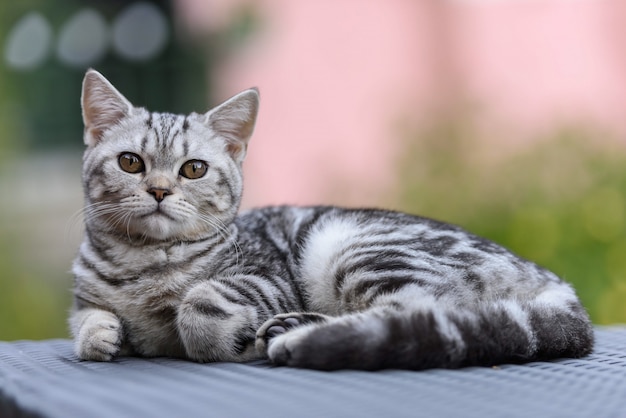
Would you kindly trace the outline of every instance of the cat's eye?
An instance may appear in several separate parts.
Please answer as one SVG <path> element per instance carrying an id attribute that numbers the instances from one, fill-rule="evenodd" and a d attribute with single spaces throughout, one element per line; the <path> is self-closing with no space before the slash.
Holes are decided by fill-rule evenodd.
<path id="1" fill-rule="evenodd" d="M 145 166 L 143 161 L 137 154 L 126 152 L 128 153 L 123 153 L 119 156 L 118 161 L 121 169 L 126 172 L 131 173 L 139 173 L 145 171 Z"/>
<path id="2" fill-rule="evenodd" d="M 191 179 L 197 179 L 202 177 L 206 174 L 208 167 L 206 163 L 202 161 L 198 160 L 191 160 L 184 163 L 180 169 L 179 174 L 184 177 Z"/>

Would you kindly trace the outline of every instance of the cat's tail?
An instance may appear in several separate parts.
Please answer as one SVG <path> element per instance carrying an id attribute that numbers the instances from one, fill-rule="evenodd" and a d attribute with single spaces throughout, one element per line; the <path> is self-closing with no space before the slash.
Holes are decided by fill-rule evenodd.
<path id="1" fill-rule="evenodd" d="M 464 309 L 445 311 L 431 309 L 409 310 L 372 309 L 368 311 L 337 317 L 312 316 L 317 320 L 311 321 L 303 314 L 286 314 L 268 322 L 260 331 L 260 346 L 265 348 L 271 361 L 279 365 L 327 370 L 347 368 L 369 370 L 392 368 L 406 369 L 453 368 L 468 366 L 490 366 L 505 363 L 515 363 L 564 357 L 581 357 L 591 352 L 593 345 L 593 330 L 586 313 L 578 302 L 559 308 L 540 303 L 523 304 L 513 301 L 499 301 L 472 310 Z"/>

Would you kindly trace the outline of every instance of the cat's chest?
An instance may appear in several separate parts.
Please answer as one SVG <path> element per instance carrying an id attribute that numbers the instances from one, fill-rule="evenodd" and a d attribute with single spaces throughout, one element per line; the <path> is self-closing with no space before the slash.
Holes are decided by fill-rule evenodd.
<path id="1" fill-rule="evenodd" d="M 174 243 L 170 245 L 146 247 L 123 246 L 118 243 L 105 243 L 106 245 L 97 245 L 86 242 L 82 249 L 85 254 L 93 260 L 92 264 L 99 267 L 103 273 L 93 285 L 85 284 L 85 288 L 92 296 L 94 303 L 101 304 L 111 310 L 121 319 L 128 341 L 135 351 L 144 355 L 164 354 L 178 356 L 181 348 L 176 327 L 178 311 L 183 299 L 192 287 L 199 282 L 208 280 L 220 269 L 228 266 L 229 255 L 224 253 L 231 247 L 227 245 L 217 245 L 211 240 L 190 243 Z"/>
<path id="2" fill-rule="evenodd" d="M 159 248 L 146 250 L 136 249 L 123 250 L 113 257 L 108 257 L 109 260 L 115 260 L 116 268 L 110 273 L 115 279 L 115 295 L 131 305 L 137 304 L 144 306 L 160 305 L 160 302 L 166 302 L 171 299 L 176 300 L 180 299 L 192 282 L 196 281 L 209 274 L 213 267 L 214 254 L 209 251 L 202 253 L 196 250 L 191 252 L 187 247 L 179 245 L 169 248 Z"/>
<path id="3" fill-rule="evenodd" d="M 135 351 L 143 355 L 151 355 L 164 354 L 178 356 L 181 349 L 176 328 L 176 320 L 179 307 L 189 288 L 201 278 L 204 266 L 200 259 L 190 263 L 179 253 L 160 249 L 139 256 L 129 257 L 131 262 L 126 267 L 126 275 L 112 291 L 109 300 L 113 302 L 115 312 L 122 320 L 129 342 Z"/>
<path id="4" fill-rule="evenodd" d="M 191 278 L 183 273 L 171 270 L 162 265 L 160 271 L 157 267 L 151 275 L 142 277 L 118 290 L 115 299 L 115 311 L 122 321 L 128 341 L 135 352 L 144 355 L 164 355 L 178 356 L 182 354 L 176 327 L 176 320 L 179 306 L 191 283 Z"/>

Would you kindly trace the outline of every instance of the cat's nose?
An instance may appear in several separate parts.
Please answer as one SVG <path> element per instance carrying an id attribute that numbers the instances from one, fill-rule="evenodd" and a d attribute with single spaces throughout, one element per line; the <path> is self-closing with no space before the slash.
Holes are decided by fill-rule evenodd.
<path id="1" fill-rule="evenodd" d="M 148 193 L 152 194 L 156 201 L 159 202 L 163 201 L 166 196 L 172 194 L 171 190 L 166 188 L 163 188 L 153 187 L 149 189 L 148 188 Z"/>

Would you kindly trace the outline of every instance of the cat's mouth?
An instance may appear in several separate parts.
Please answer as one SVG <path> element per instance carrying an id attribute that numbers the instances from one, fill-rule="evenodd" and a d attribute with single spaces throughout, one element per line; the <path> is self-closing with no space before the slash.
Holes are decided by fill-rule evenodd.
<path id="1" fill-rule="evenodd" d="M 158 240 L 165 240 L 169 239 L 174 235 L 180 233 L 181 224 L 180 219 L 176 218 L 167 212 L 167 209 L 157 207 L 153 210 L 147 213 L 142 214 L 139 216 L 137 226 L 143 235 Z"/>
<path id="2" fill-rule="evenodd" d="M 165 218 L 172 221 L 176 221 L 176 219 L 164 211 L 162 207 L 159 205 L 154 211 L 141 215 L 140 218 L 144 219 L 153 217 L 160 218 Z"/>

